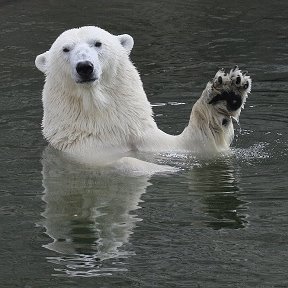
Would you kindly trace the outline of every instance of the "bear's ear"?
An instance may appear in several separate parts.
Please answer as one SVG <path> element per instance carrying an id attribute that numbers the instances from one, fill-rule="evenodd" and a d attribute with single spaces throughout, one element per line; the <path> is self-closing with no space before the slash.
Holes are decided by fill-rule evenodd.
<path id="1" fill-rule="evenodd" d="M 124 47 L 128 54 L 129 55 L 134 45 L 134 41 L 132 37 L 130 35 L 126 34 L 122 34 L 117 36 L 122 46 Z"/>
<path id="2" fill-rule="evenodd" d="M 35 64 L 38 69 L 42 72 L 45 73 L 46 71 L 47 59 L 49 52 L 50 51 L 47 51 L 42 54 L 38 55 L 35 60 Z"/>

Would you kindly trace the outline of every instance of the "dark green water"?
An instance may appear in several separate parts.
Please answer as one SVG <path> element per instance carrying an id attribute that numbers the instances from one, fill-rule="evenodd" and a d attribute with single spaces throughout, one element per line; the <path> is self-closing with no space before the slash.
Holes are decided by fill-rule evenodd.
<path id="1" fill-rule="evenodd" d="M 288 287 L 288 254 L 288 178 L 287 94 L 288 90 L 288 1 L 169 1 L 121 1 L 111 0 L 91 1 L 20 1 L 0 1 L 0 177 L 1 181 L 0 202 L 0 287 L 78 287 L 164 287 Z M 253 91 L 241 116 L 241 127 L 236 127 L 236 138 L 233 144 L 234 157 L 202 161 L 187 155 L 165 155 L 166 162 L 184 168 L 178 174 L 147 177 L 131 177 L 111 174 L 103 170 L 92 171 L 68 162 L 57 153 L 44 149 L 47 145 L 41 136 L 41 90 L 43 86 L 43 76 L 34 66 L 35 56 L 47 50 L 57 36 L 66 29 L 88 24 L 97 25 L 115 34 L 129 33 L 134 37 L 135 46 L 131 56 L 141 74 L 148 97 L 153 105 L 157 123 L 165 132 L 176 133 L 182 131 L 188 120 L 191 108 L 208 81 L 220 67 L 232 67 L 236 62 L 242 69 L 248 69 L 253 79 Z"/>

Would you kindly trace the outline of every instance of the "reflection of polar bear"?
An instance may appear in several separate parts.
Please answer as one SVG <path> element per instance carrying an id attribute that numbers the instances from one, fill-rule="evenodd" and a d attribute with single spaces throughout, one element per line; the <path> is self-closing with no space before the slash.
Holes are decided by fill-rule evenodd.
<path id="1" fill-rule="evenodd" d="M 57 38 L 50 50 L 38 56 L 35 63 L 38 69 L 45 73 L 46 79 L 43 94 L 44 115 L 43 120 L 43 134 L 52 146 L 62 151 L 71 152 L 76 155 L 96 155 L 105 159 L 109 155 L 134 151 L 183 151 L 210 152 L 227 151 L 233 138 L 233 129 L 232 118 L 238 118 L 251 86 L 250 77 L 245 75 L 236 67 L 226 74 L 221 70 L 217 73 L 213 81 L 208 83 L 200 98 L 193 107 L 189 124 L 179 136 L 168 135 L 158 128 L 152 116 L 152 110 L 145 93 L 138 72 L 129 59 L 129 55 L 134 43 L 132 37 L 126 34 L 115 36 L 97 27 L 90 26 L 66 31 Z"/>
<path id="2" fill-rule="evenodd" d="M 74 276 L 93 276 L 125 268 L 127 262 L 122 259 L 134 255 L 133 243 L 139 236 L 136 227 L 141 219 L 138 215 L 146 215 L 136 210 L 142 207 L 141 197 L 150 183 L 149 176 L 129 176 L 114 172 L 110 167 L 90 168 L 84 165 L 76 164 L 59 151 L 48 146 L 43 155 L 43 184 L 44 190 L 42 199 L 45 203 L 45 210 L 42 214 L 44 218 L 42 223 L 47 235 L 52 239 L 44 247 L 55 252 L 54 256 L 47 259 L 54 264 L 55 271 L 63 272 L 67 275 Z M 199 227 L 208 226 L 214 229 L 230 228 L 237 229 L 245 227 L 248 223 L 247 214 L 247 204 L 239 191 L 239 186 L 236 166 L 233 158 L 220 157 L 215 161 L 205 161 L 195 167 L 187 173 L 182 173 L 181 178 L 170 177 L 169 182 L 172 186 L 180 181 L 183 185 L 186 194 L 185 198 L 179 198 L 179 204 L 188 199 L 189 205 L 185 206 L 190 212 L 191 224 Z M 157 191 L 162 182 L 158 176 L 156 181 L 152 180 L 152 187 L 150 193 Z M 152 206 L 148 199 L 145 205 L 146 208 Z M 134 232 L 136 236 L 131 237 Z M 161 213 L 157 216 L 162 217 Z"/>
<path id="3" fill-rule="evenodd" d="M 130 234 L 139 220 L 133 211 L 139 208 L 138 204 L 141 196 L 146 191 L 146 187 L 150 185 L 148 176 L 131 176 L 116 174 L 109 168 L 90 169 L 85 166 L 76 164 L 64 155 L 58 151 L 48 146 L 43 154 L 43 185 L 45 189 L 43 197 L 43 201 L 46 203 L 45 210 L 42 215 L 45 219 L 42 224 L 53 241 L 45 246 L 47 249 L 66 255 L 87 255 L 82 259 L 78 258 L 78 262 L 92 261 L 91 265 L 96 265 L 99 261 L 107 259 L 129 256 L 133 252 L 121 247 L 128 243 Z M 72 261 L 69 266 L 73 266 L 76 261 Z M 89 261 L 88 255 L 93 255 Z"/>

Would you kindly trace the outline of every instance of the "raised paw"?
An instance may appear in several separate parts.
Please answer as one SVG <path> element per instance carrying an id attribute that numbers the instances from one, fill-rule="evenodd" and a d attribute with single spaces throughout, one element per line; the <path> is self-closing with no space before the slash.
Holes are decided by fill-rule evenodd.
<path id="1" fill-rule="evenodd" d="M 211 89 L 207 90 L 209 91 L 208 104 L 212 104 L 218 111 L 224 114 L 231 115 L 236 113 L 233 112 L 240 109 L 244 104 L 246 100 L 247 96 L 251 89 L 251 80 L 247 73 L 248 72 L 243 72 L 236 66 L 227 73 L 226 73 L 224 69 L 219 70 L 214 77 L 210 85 Z"/>

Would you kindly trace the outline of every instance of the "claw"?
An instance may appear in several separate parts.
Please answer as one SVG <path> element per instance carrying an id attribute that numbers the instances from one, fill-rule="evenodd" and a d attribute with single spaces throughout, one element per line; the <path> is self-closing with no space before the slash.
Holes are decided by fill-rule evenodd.
<path id="1" fill-rule="evenodd" d="M 239 69 L 238 65 L 235 65 L 232 71 L 234 72 L 235 70 Z"/>

